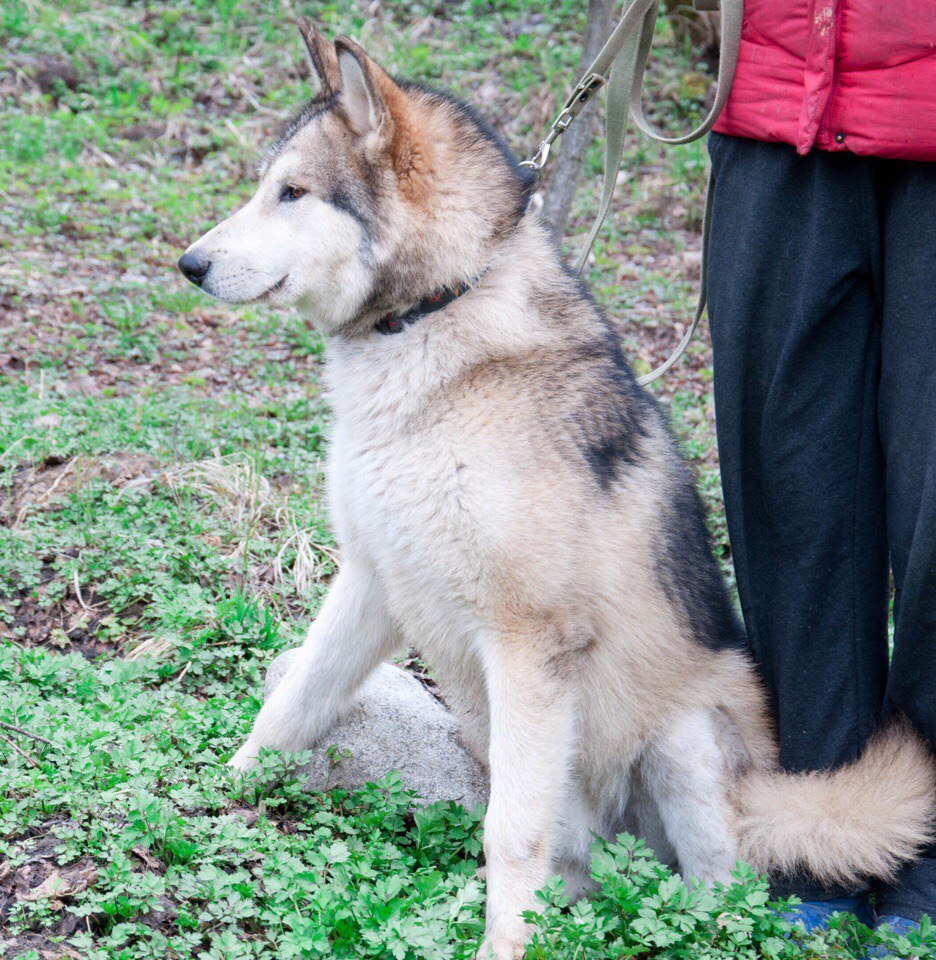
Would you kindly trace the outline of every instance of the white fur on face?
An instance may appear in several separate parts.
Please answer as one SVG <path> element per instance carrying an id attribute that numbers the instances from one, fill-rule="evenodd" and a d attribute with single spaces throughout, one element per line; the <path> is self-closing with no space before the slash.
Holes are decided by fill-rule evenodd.
<path id="1" fill-rule="evenodd" d="M 301 177 L 299 150 L 291 149 L 279 156 L 265 173 L 256 194 L 245 206 L 204 235 L 185 251 L 205 256 L 212 265 L 201 287 L 208 293 L 230 303 L 261 301 L 283 305 L 299 303 L 308 317 L 324 329 L 332 329 L 352 319 L 370 292 L 371 274 L 360 258 L 361 228 L 354 218 L 316 195 L 315 185 Z M 282 190 L 286 183 L 305 188 L 308 192 L 297 200 L 281 200 Z"/>

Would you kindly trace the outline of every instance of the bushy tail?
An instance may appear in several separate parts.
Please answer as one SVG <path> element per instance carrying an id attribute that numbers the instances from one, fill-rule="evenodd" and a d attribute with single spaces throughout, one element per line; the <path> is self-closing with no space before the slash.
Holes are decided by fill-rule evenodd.
<path id="1" fill-rule="evenodd" d="M 873 736 L 859 760 L 836 771 L 802 774 L 752 770 L 739 782 L 738 797 L 742 857 L 760 870 L 793 874 L 805 871 L 826 882 L 849 884 L 868 877 L 890 879 L 901 863 L 911 858 L 934 836 L 933 825 L 936 808 L 936 764 L 924 741 L 902 721 Z"/>

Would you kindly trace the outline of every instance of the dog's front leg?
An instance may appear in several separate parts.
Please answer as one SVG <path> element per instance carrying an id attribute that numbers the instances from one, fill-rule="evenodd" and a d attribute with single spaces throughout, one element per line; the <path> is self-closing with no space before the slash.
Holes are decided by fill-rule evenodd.
<path id="1" fill-rule="evenodd" d="M 359 561 L 348 559 L 340 570 L 306 639 L 281 682 L 259 713 L 249 738 L 228 763 L 235 768 L 246 769 L 254 765 L 261 747 L 296 751 L 309 748 L 322 736 L 370 673 L 395 645 L 397 638 L 387 615 L 382 595 L 371 570 Z"/>
<path id="2" fill-rule="evenodd" d="M 512 960 L 522 957 L 529 931 L 520 914 L 536 907 L 534 894 L 550 874 L 557 829 L 574 736 L 574 677 L 556 655 L 555 639 L 550 631 L 534 631 L 495 638 L 484 658 L 491 717 L 490 763 L 491 795 L 484 826 L 487 886 L 486 938 L 478 960 Z"/>

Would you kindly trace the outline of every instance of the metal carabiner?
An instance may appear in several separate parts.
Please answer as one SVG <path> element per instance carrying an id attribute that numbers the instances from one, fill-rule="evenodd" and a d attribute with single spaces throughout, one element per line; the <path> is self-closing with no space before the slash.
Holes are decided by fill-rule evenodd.
<path id="1" fill-rule="evenodd" d="M 585 106 L 594 94 L 605 82 L 605 78 L 595 73 L 590 73 L 580 80 L 565 102 L 562 109 L 552 123 L 546 137 L 540 144 L 533 157 L 520 163 L 520 166 L 532 169 L 537 172 L 541 171 L 548 158 L 552 143 L 567 129 L 578 114 Z"/>

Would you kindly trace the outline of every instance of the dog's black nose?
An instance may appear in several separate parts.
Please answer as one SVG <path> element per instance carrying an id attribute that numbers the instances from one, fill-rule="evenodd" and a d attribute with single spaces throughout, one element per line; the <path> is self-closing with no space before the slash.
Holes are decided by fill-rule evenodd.
<path id="1" fill-rule="evenodd" d="M 212 262 L 202 255 L 194 253 L 185 253 L 179 260 L 177 265 L 182 274 L 190 281 L 200 287 L 210 268 Z"/>

